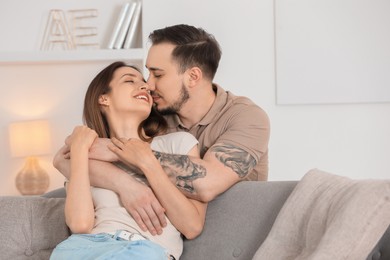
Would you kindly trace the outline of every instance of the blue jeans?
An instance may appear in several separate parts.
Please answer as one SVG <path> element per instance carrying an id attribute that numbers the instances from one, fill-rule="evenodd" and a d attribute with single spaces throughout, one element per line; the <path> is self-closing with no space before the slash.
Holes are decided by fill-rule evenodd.
<path id="1" fill-rule="evenodd" d="M 76 259 L 85 260 L 92 259 L 100 260 L 112 259 L 150 260 L 167 260 L 169 255 L 166 249 L 155 243 L 148 240 L 129 241 L 114 237 L 109 234 L 102 233 L 98 234 L 74 234 L 56 246 L 52 253 L 50 260 L 78 260 Z"/>

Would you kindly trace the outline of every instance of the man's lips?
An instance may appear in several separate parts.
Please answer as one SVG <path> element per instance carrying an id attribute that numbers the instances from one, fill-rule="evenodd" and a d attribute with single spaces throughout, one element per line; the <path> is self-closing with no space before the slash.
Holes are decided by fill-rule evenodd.
<path id="1" fill-rule="evenodd" d="M 153 101 L 159 100 L 160 98 L 160 96 L 158 95 L 152 95 Z"/>

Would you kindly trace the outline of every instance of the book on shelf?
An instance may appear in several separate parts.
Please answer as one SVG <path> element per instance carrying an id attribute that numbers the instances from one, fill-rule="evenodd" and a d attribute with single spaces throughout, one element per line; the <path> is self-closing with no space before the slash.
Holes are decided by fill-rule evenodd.
<path id="1" fill-rule="evenodd" d="M 139 26 L 141 18 L 141 10 L 142 6 L 141 5 L 141 1 L 137 1 L 135 9 L 130 26 L 127 33 L 124 45 L 123 47 L 126 49 L 132 48 L 135 47 L 136 34 L 140 26 Z"/>
<path id="2" fill-rule="evenodd" d="M 128 30 L 130 26 L 131 21 L 135 11 L 137 4 L 136 2 L 131 2 L 133 3 L 129 3 L 129 7 L 128 8 L 123 22 L 121 27 L 117 38 L 115 42 L 114 48 L 116 49 L 120 49 L 123 47 Z"/>
<path id="3" fill-rule="evenodd" d="M 130 3 L 127 3 L 122 6 L 121 10 L 114 27 L 107 47 L 110 49 L 113 49 L 114 47 L 120 31 L 125 19 L 127 12 L 128 8 L 129 10 Z"/>

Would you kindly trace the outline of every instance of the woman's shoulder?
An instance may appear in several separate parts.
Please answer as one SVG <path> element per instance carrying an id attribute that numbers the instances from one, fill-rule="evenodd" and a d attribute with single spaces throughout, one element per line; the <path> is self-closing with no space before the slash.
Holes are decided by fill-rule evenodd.
<path id="1" fill-rule="evenodd" d="M 154 150 L 166 153 L 183 154 L 187 154 L 194 146 L 198 144 L 197 140 L 192 134 L 185 132 L 175 132 L 167 134 L 161 135 L 153 138 L 153 140 L 150 147 Z"/>

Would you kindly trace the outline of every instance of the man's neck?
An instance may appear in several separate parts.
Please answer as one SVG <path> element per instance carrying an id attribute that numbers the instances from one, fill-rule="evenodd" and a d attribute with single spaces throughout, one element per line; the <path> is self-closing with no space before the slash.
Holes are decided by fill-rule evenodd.
<path id="1" fill-rule="evenodd" d="M 187 129 L 189 129 L 200 122 L 208 112 L 211 108 L 216 98 L 216 94 L 213 90 L 211 85 L 207 91 L 200 91 L 194 94 L 182 108 L 178 114 L 181 121 Z"/>

